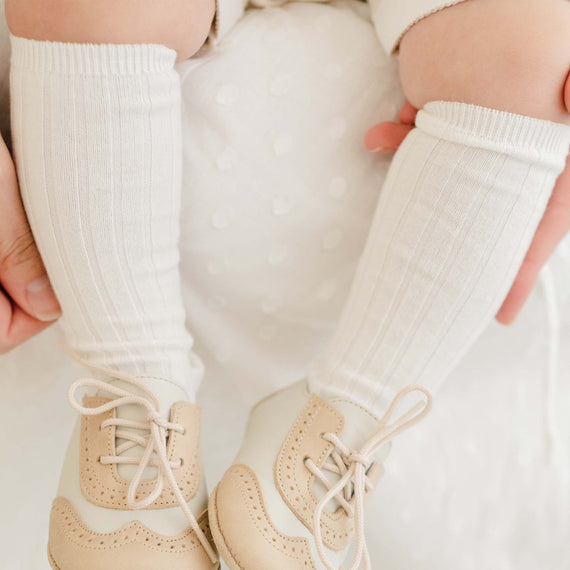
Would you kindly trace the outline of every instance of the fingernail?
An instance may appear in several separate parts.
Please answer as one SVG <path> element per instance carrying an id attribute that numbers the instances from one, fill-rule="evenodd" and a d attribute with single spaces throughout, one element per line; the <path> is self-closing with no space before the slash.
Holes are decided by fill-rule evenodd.
<path id="1" fill-rule="evenodd" d="M 389 149 L 385 147 L 380 146 L 370 150 L 370 152 L 375 152 L 377 153 L 381 152 L 385 152 L 389 150 Z"/>
<path id="2" fill-rule="evenodd" d="M 56 320 L 61 314 L 61 308 L 46 274 L 28 284 L 26 291 L 27 300 L 34 315 L 37 319 L 45 322 Z"/>

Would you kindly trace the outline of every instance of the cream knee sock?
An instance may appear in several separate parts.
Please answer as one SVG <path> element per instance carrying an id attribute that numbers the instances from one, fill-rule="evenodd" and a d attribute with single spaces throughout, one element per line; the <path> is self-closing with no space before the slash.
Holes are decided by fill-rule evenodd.
<path id="1" fill-rule="evenodd" d="M 540 220 L 557 177 L 563 169 L 570 143 L 570 127 L 464 104 L 438 102 L 427 105 L 417 118 L 417 128 L 409 135 L 395 157 L 381 195 L 369 237 L 340 324 L 327 350 L 312 366 L 310 381 L 312 390 L 325 396 L 347 396 L 377 413 L 384 411 L 396 391 L 409 383 L 420 383 L 435 390 L 457 362 L 492 319 L 512 284 Z"/>
<path id="2" fill-rule="evenodd" d="M 162 376 L 185 388 L 191 399 L 202 374 L 200 362 L 191 354 L 192 338 L 185 329 L 185 315 L 180 293 L 178 245 L 182 162 L 179 77 L 174 68 L 176 52 L 158 45 L 91 45 L 42 42 L 12 37 L 11 83 L 12 121 L 15 154 L 23 199 L 35 238 L 63 312 L 60 322 L 66 343 L 88 361 L 136 375 Z"/>

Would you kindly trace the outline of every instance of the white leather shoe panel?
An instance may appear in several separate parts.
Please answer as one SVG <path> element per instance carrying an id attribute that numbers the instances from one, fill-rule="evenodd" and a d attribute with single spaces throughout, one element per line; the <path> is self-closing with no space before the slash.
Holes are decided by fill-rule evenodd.
<path id="1" fill-rule="evenodd" d="M 174 403 L 188 399 L 186 392 L 179 386 L 167 379 L 143 376 L 137 376 L 136 379 L 153 393 L 160 404 L 161 417 L 168 422 L 170 411 Z M 138 405 L 126 405 L 119 407 L 116 411 L 116 417 L 123 419 L 139 422 L 145 422 L 145 411 Z M 120 476 L 126 479 L 132 479 L 137 470 L 137 465 L 120 465 L 116 466 Z M 116 386 L 144 395 L 143 390 L 138 390 L 133 386 L 117 379 L 111 380 L 107 377 L 102 379 Z M 147 467 L 143 473 L 142 480 L 153 480 L 157 474 L 157 469 L 153 467 Z M 137 446 L 125 452 L 122 456 L 141 457 L 144 451 L 142 447 Z M 115 397 L 102 391 L 98 395 L 104 397 Z"/>
<path id="2" fill-rule="evenodd" d="M 128 522 L 137 520 L 155 532 L 168 536 L 175 536 L 187 528 L 188 522 L 183 512 L 179 507 L 157 510 L 147 510 L 125 511 L 103 508 L 95 505 L 86 500 L 81 491 L 79 476 L 79 444 L 80 418 L 76 424 L 69 444 L 59 484 L 58 496 L 68 499 L 77 511 L 86 525 L 96 532 L 113 532 Z M 206 508 L 208 496 L 202 468 L 200 486 L 196 495 L 189 503 L 192 512 L 198 515 Z"/>
<path id="3" fill-rule="evenodd" d="M 306 537 L 309 542 L 313 561 L 318 570 L 326 570 L 320 561 L 314 545 L 313 535 L 289 508 L 282 498 L 275 484 L 274 471 L 275 461 L 280 449 L 296 418 L 306 404 L 309 394 L 306 381 L 301 381 L 270 396 L 256 405 L 252 411 L 241 448 L 233 464 L 245 464 L 253 468 L 263 488 L 263 493 L 270 519 L 280 532 L 292 537 Z M 341 565 L 347 554 L 347 550 L 337 552 L 327 549 L 330 558 L 337 566 Z"/>

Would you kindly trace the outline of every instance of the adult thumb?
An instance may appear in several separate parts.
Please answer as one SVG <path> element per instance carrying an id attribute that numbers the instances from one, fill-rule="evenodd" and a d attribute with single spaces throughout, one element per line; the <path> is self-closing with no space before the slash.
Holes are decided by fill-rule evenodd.
<path id="1" fill-rule="evenodd" d="M 61 315 L 60 305 L 52 288 L 28 222 L 20 196 L 15 168 L 9 152 L 4 142 L 0 138 L 0 284 L 13 301 L 31 316 L 42 321 L 53 321 Z"/>

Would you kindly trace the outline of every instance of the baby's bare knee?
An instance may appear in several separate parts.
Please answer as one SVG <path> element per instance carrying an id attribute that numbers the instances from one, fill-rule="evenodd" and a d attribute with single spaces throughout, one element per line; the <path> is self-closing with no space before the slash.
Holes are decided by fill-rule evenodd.
<path id="1" fill-rule="evenodd" d="M 143 0 L 94 0 L 79 2 L 75 0 L 6 0 L 6 16 L 11 32 L 15 35 L 32 39 L 82 43 L 155 43 L 165 45 L 177 51 L 180 59 L 184 59 L 196 53 L 208 36 L 215 10 L 215 0 L 154 0 L 150 2 Z"/>
<path id="2" fill-rule="evenodd" d="M 411 29 L 403 39 L 401 47 L 401 74 L 404 90 L 412 103 L 419 107 L 432 100 L 453 100 L 480 105 L 558 122 L 570 122 L 570 87 L 567 83 L 570 67 L 570 4 L 565 0 L 468 0 L 463 3 L 426 18 Z"/>

